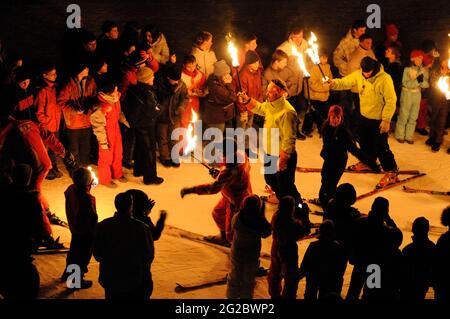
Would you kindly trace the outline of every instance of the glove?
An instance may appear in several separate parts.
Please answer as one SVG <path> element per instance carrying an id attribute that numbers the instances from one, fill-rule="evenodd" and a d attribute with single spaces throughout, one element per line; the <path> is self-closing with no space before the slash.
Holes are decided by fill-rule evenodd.
<path id="1" fill-rule="evenodd" d="M 214 168 L 210 168 L 209 171 L 210 176 L 212 176 L 215 180 L 220 173 L 220 170 Z"/>
<path id="2" fill-rule="evenodd" d="M 418 83 L 422 83 L 424 79 L 424 75 L 422 74 L 420 74 L 417 78 Z"/>
<path id="3" fill-rule="evenodd" d="M 160 213 L 159 222 L 164 223 L 167 217 L 167 211 L 163 210 L 161 210 Z"/>
<path id="4" fill-rule="evenodd" d="M 154 200 L 149 198 L 147 204 L 147 211 L 150 212 L 152 210 L 156 203 Z"/>
<path id="5" fill-rule="evenodd" d="M 280 151 L 279 166 L 279 171 L 283 171 L 287 169 L 287 162 L 291 155 L 283 151 Z"/>
<path id="6" fill-rule="evenodd" d="M 183 188 L 181 189 L 180 194 L 181 198 L 184 198 L 185 195 L 195 193 L 195 188 L 193 187 L 189 187 L 187 188 Z"/>
<path id="7" fill-rule="evenodd" d="M 386 133 L 388 133 L 390 129 L 390 121 L 384 120 L 380 123 L 379 129 L 380 127 L 380 132 L 381 134 Z"/>
<path id="8" fill-rule="evenodd" d="M 242 123 L 244 127 L 248 122 L 248 112 L 246 111 L 241 113 L 240 114 L 240 120 Z"/>

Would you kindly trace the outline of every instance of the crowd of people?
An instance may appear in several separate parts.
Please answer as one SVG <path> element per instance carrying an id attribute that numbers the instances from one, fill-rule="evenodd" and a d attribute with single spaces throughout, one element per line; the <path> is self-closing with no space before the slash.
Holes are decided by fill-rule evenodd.
<path id="1" fill-rule="evenodd" d="M 90 191 L 93 181 L 88 165 L 97 164 L 99 184 L 117 189 L 117 182 L 128 183 L 123 168 L 132 169 L 134 177 L 142 177 L 145 185 L 161 185 L 164 181 L 157 173 L 157 161 L 165 167 L 180 167 L 180 159 L 171 150 L 180 141 L 171 137 L 176 128 L 187 128 L 196 112 L 206 128 L 220 129 L 262 127 L 269 132 L 263 147 L 266 183 L 272 194 L 266 199 L 252 194 L 248 156 L 256 150 L 247 142 L 242 153 L 232 140 L 233 150 L 224 150 L 220 170 L 210 169 L 215 182 L 182 189 L 181 195 L 222 193 L 223 197 L 213 210 L 213 217 L 221 233 L 207 240 L 231 247 L 232 267 L 229 274 L 227 296 L 231 298 L 251 298 L 261 250 L 261 237 L 273 236 L 269 276 L 269 293 L 272 298 L 296 298 L 299 279 L 307 277 L 306 299 L 340 297 L 343 276 L 348 260 L 355 266 L 347 299 L 356 300 L 364 286 L 364 298 L 424 298 L 429 287 L 434 287 L 436 298 L 449 298 L 449 279 L 443 265 L 448 265 L 448 233 L 442 236 L 436 247 L 428 239 L 428 221 L 421 217 L 413 224 L 414 242 L 400 253 L 401 232 L 389 216 L 387 199 L 376 198 L 367 218 L 352 207 L 354 188 L 338 184 L 347 164 L 348 150 L 361 161 L 349 168 L 358 171 L 379 171 L 378 159 L 385 174 L 376 187 L 381 188 L 398 181 L 398 167 L 388 142 L 389 131 L 393 131 L 397 142 L 414 144 L 414 131 L 430 137 L 426 142 L 434 153 L 440 150 L 447 125 L 448 99 L 437 85 L 439 78 L 450 74 L 447 59 L 441 59 L 435 41 L 427 40 L 408 54 L 399 40 L 399 29 L 393 24 L 386 25 L 386 40 L 375 47 L 364 21 L 356 20 L 333 53 L 331 66 L 329 52 L 321 50 L 318 64 L 306 61 L 310 76 L 305 76 L 298 62 L 298 53 L 306 58 L 308 46 L 303 27 L 292 28 L 286 40 L 274 52 L 266 69 L 257 50 L 257 35 L 243 34 L 238 52 L 239 68 L 233 68 L 213 51 L 213 35 L 205 30 L 198 33 L 188 54 L 180 56 L 171 50 L 164 34 L 155 26 L 128 22 L 121 31 L 114 21 L 104 21 L 99 38 L 84 28 L 66 29 L 61 46 L 61 65 L 45 62 L 36 70 L 27 65 L 28 59 L 20 54 L 6 51 L 0 44 L 0 160 L 5 201 L 14 207 L 13 201 L 20 200 L 22 206 L 14 209 L 24 221 L 23 240 L 8 248 L 15 267 L 5 269 L 23 278 L 26 294 L 2 277 L 0 291 L 5 297 L 36 296 L 40 279 L 29 255 L 39 246 L 63 247 L 52 235 L 51 223 L 65 223 L 53 215 L 42 188 L 43 180 L 61 178 L 63 174 L 57 166 L 60 157 L 74 183 L 66 191 L 66 214 L 72 237 L 67 266 L 78 264 L 85 275 L 92 254 L 100 263 L 100 282 L 107 298 L 149 298 L 153 289 L 150 267 L 154 257 L 153 241 L 160 237 L 166 216 L 164 211 L 155 227 L 148 215 L 155 203 L 142 192 L 133 190 L 117 195 L 115 202 L 117 211 L 114 216 L 97 224 L 96 202 Z M 324 143 L 320 156 L 324 158 L 319 203 L 325 209 L 325 221 L 320 227 L 318 241 L 311 244 L 299 268 L 297 241 L 310 233 L 308 209 L 294 183 L 297 161 L 296 142 L 312 136 L 315 124 Z M 382 278 L 382 289 L 372 290 L 365 286 L 366 269 L 369 264 L 380 264 L 387 274 Z M 264 219 L 264 202 L 280 205 L 271 223 Z M 270 133 L 273 128 L 279 129 L 278 143 L 274 145 Z M 442 217 L 443 225 L 449 226 L 449 216 L 447 208 Z M 83 277 L 80 288 L 89 288 L 93 283 Z M 67 280 L 70 271 L 64 271 L 62 279 Z M 12 233 L 7 226 L 2 235 Z M 399 271 L 406 264 L 409 272 Z"/>

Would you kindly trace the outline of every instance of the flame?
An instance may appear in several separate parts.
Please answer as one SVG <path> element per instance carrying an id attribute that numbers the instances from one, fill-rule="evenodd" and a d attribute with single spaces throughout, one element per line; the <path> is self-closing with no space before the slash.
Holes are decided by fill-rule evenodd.
<path id="1" fill-rule="evenodd" d="M 227 38 L 228 40 L 228 51 L 232 60 L 232 66 L 236 68 L 240 66 L 239 60 L 238 57 L 238 51 L 232 40 L 231 34 L 228 34 Z"/>
<path id="2" fill-rule="evenodd" d="M 450 96 L 449 81 L 449 76 L 442 76 L 444 77 L 440 77 L 438 82 L 437 85 L 440 90 L 445 94 L 447 100 L 450 100 Z"/>
<path id="3" fill-rule="evenodd" d="M 306 52 L 309 56 L 314 64 L 319 64 L 320 62 L 318 50 L 317 38 L 313 32 L 311 32 L 311 37 L 308 43 L 310 47 L 306 50 Z"/>
<path id="4" fill-rule="evenodd" d="M 98 185 L 99 181 L 94 171 L 93 171 L 91 166 L 89 166 L 87 167 L 91 174 L 92 178 L 92 187 L 96 187 Z"/>
<path id="5" fill-rule="evenodd" d="M 184 150 L 184 155 L 186 155 L 190 153 L 195 149 L 197 140 L 197 136 L 195 135 L 194 130 L 195 123 L 198 119 L 198 117 L 195 111 L 193 109 L 192 112 L 192 119 L 188 126 L 187 132 L 186 137 L 187 135 L 187 144 Z"/>
<path id="6" fill-rule="evenodd" d="M 292 55 L 296 56 L 299 66 L 305 77 L 310 77 L 310 75 L 306 68 L 304 61 L 303 55 L 300 53 L 294 45 L 291 45 Z"/>

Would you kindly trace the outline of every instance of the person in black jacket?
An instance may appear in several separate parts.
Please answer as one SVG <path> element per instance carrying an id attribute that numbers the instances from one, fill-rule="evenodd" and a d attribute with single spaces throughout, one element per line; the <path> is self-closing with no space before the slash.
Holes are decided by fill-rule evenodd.
<path id="1" fill-rule="evenodd" d="M 319 200 L 322 206 L 326 207 L 329 201 L 334 195 L 338 183 L 344 171 L 347 164 L 348 155 L 348 151 L 360 160 L 368 165 L 375 171 L 379 171 L 378 166 L 365 155 L 356 145 L 351 134 L 343 122 L 343 110 L 338 104 L 330 107 L 328 114 L 328 118 L 322 130 L 323 146 L 322 150 L 320 154 L 324 161 L 322 168 L 322 184 L 319 193 Z"/>
<path id="2" fill-rule="evenodd" d="M 156 96 L 152 88 L 154 79 L 153 71 L 147 67 L 143 67 L 138 70 L 137 75 L 138 80 L 137 85 L 129 87 L 124 105 L 123 111 L 131 127 L 135 129 L 136 139 L 135 159 L 133 175 L 137 177 L 143 176 L 143 181 L 145 185 L 156 184 L 160 184 L 164 181 L 163 178 L 157 176 L 156 159 L 156 122 L 159 108 L 156 100 Z"/>
<path id="3" fill-rule="evenodd" d="M 146 193 L 140 190 L 136 189 L 131 189 L 125 192 L 133 196 L 133 209 L 132 214 L 134 218 L 144 223 L 149 226 L 151 231 L 153 240 L 156 241 L 160 238 L 165 225 L 165 222 L 167 215 L 166 211 L 161 211 L 160 216 L 156 224 L 153 223 L 149 215 L 150 215 L 151 211 L 155 204 L 154 200 L 150 199 Z"/>
<path id="4" fill-rule="evenodd" d="M 404 260 L 404 280 L 401 289 L 401 296 L 403 299 L 416 300 L 424 300 L 428 290 L 432 285 L 432 265 L 435 253 L 435 244 L 428 239 L 429 225 L 429 221 L 424 217 L 419 217 L 414 220 L 412 227 L 413 237 L 412 235 L 413 242 L 405 247 L 402 251 L 402 255 Z"/>
<path id="5" fill-rule="evenodd" d="M 448 231 L 441 235 L 436 244 L 436 252 L 434 268 L 434 282 L 435 299 L 442 301 L 450 301 L 450 275 L 449 271 L 450 267 L 450 231 Z M 441 221 L 442 225 L 446 227 L 450 227 L 450 206 L 447 206 L 443 211 L 441 217 Z"/>

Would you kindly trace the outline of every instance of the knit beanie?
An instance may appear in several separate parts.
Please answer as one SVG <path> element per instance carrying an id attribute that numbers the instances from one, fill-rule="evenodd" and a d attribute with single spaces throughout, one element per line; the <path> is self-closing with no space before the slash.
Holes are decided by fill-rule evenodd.
<path id="1" fill-rule="evenodd" d="M 378 62 L 373 59 L 370 57 L 364 57 L 361 62 L 361 68 L 363 72 L 368 72 L 373 71 L 376 67 Z"/>
<path id="2" fill-rule="evenodd" d="M 29 70 L 24 67 L 20 67 L 16 69 L 15 74 L 15 81 L 18 83 L 22 82 L 28 79 L 31 79 L 31 75 L 29 71 Z"/>
<path id="3" fill-rule="evenodd" d="M 245 58 L 245 64 L 251 64 L 255 63 L 259 61 L 259 57 L 258 56 L 254 51 L 249 51 L 251 50 L 247 51 Z"/>
<path id="4" fill-rule="evenodd" d="M 129 56 L 128 60 L 128 64 L 133 66 L 137 67 L 142 64 L 145 63 L 148 58 L 148 56 L 143 56 L 140 52 L 139 50 L 134 50 Z"/>
<path id="5" fill-rule="evenodd" d="M 139 82 L 146 82 L 152 77 L 154 73 L 150 68 L 146 67 L 143 67 L 138 70 L 136 75 Z"/>
<path id="6" fill-rule="evenodd" d="M 179 68 L 174 66 L 170 66 L 166 71 L 166 76 L 171 80 L 175 81 L 179 81 L 181 78 L 181 72 Z"/>
<path id="7" fill-rule="evenodd" d="M 386 26 L 386 34 L 387 36 L 391 36 L 398 35 L 399 33 L 399 31 L 396 25 L 392 23 Z"/>
<path id="8" fill-rule="evenodd" d="M 225 60 L 220 60 L 214 63 L 214 75 L 218 77 L 221 77 L 225 75 L 230 74 L 231 70 Z"/>
<path id="9" fill-rule="evenodd" d="M 416 58 L 421 57 L 423 58 L 424 56 L 424 52 L 421 50 L 413 50 L 410 55 L 410 58 L 411 60 Z"/>

